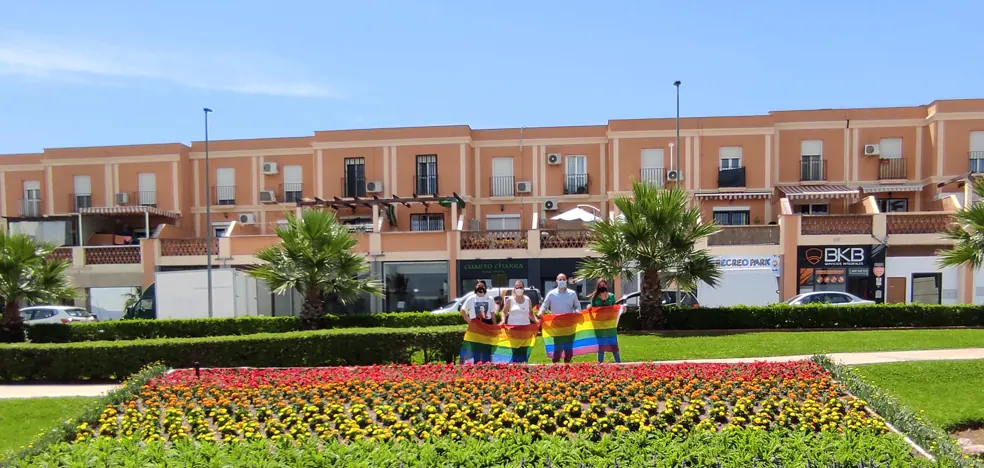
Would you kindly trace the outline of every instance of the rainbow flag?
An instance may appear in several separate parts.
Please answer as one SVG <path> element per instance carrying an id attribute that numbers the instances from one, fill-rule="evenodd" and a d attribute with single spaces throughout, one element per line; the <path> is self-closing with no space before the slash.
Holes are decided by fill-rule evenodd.
<path id="1" fill-rule="evenodd" d="M 465 334 L 460 353 L 460 360 L 461 364 L 483 362 L 506 363 L 528 362 L 539 328 L 539 324 L 523 325 L 490 325 L 477 320 L 471 320 Z"/>
<path id="2" fill-rule="evenodd" d="M 548 314 L 543 316 L 542 328 L 547 357 L 553 356 L 554 351 L 567 351 L 573 356 L 596 353 L 600 351 L 611 352 L 618 352 L 617 325 L 621 306 L 604 306 L 572 314 Z"/>

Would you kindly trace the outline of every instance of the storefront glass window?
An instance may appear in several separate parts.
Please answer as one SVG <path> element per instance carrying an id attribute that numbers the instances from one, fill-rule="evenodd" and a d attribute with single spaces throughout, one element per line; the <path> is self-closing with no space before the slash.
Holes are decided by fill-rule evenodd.
<path id="1" fill-rule="evenodd" d="M 386 291 L 384 308 L 386 312 L 403 311 L 427 311 L 435 309 L 448 302 L 448 262 L 388 262 L 383 264 L 383 274 Z"/>

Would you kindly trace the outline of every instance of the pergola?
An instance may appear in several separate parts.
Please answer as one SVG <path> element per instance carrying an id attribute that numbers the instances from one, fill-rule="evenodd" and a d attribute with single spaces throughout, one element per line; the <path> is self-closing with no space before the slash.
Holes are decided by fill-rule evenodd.
<path id="1" fill-rule="evenodd" d="M 460 209 L 465 207 L 466 203 L 456 192 L 448 196 L 442 196 L 434 194 L 428 195 L 415 194 L 410 197 L 400 197 L 394 194 L 389 197 L 380 197 L 376 195 L 369 197 L 348 197 L 344 198 L 334 197 L 328 201 L 317 197 L 311 198 L 304 198 L 296 202 L 298 208 L 311 207 L 329 208 L 337 210 L 348 208 L 354 213 L 358 207 L 368 207 L 373 209 L 373 223 L 377 223 L 379 206 L 387 209 L 387 217 L 391 224 L 395 225 L 395 206 L 402 205 L 408 207 L 415 204 L 423 205 L 426 209 L 431 203 L 444 207 L 451 207 L 453 217 L 455 208 Z"/>
<path id="2" fill-rule="evenodd" d="M 99 216 L 121 218 L 139 216 L 143 215 L 145 228 L 145 238 L 151 237 L 150 224 L 150 216 L 167 218 L 174 221 L 180 217 L 180 213 L 155 207 L 136 205 L 132 206 L 98 207 L 79 208 L 78 213 L 79 232 L 82 233 L 82 222 L 83 216 Z M 80 234 L 80 245 L 84 245 L 84 240 Z"/>

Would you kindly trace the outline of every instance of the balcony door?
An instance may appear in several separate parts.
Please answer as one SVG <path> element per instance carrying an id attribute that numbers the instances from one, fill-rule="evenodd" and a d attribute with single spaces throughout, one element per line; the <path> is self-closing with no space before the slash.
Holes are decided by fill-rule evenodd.
<path id="1" fill-rule="evenodd" d="M 344 197 L 366 197 L 365 162 L 365 158 L 346 158 L 344 161 L 345 165 L 344 180 Z"/>
<path id="2" fill-rule="evenodd" d="M 235 168 L 218 168 L 216 171 L 216 195 L 217 205 L 235 205 Z"/>
<path id="3" fill-rule="evenodd" d="M 156 173 L 138 173 L 138 191 L 139 189 L 137 200 L 139 205 L 144 206 L 157 207 L 156 194 Z"/>
<path id="4" fill-rule="evenodd" d="M 41 186 L 39 181 L 24 181 L 23 184 L 24 199 L 22 203 L 21 216 L 36 217 L 41 215 Z"/>
<path id="5" fill-rule="evenodd" d="M 491 195 L 501 197 L 514 195 L 513 168 L 513 157 L 494 157 L 492 160 L 492 174 Z"/>
<path id="6" fill-rule="evenodd" d="M 641 172 L 640 176 L 641 181 L 659 186 L 663 186 L 664 176 L 664 149 L 643 149 L 641 156 Z"/>
<path id="7" fill-rule="evenodd" d="M 984 131 L 972 131 L 970 134 L 970 149 L 969 153 L 970 171 L 974 173 L 984 173 Z"/>
<path id="8" fill-rule="evenodd" d="M 437 177 L 437 155 L 418 155 L 416 158 L 416 178 L 417 176 L 416 191 L 417 194 L 436 194 L 438 190 Z"/>
<path id="9" fill-rule="evenodd" d="M 302 166 L 298 165 L 289 165 L 284 166 L 283 177 L 283 202 L 292 203 L 296 202 L 302 199 L 303 171 Z"/>
<path id="10" fill-rule="evenodd" d="M 78 212 L 82 208 L 92 208 L 91 187 L 91 177 L 87 175 L 77 175 L 73 177 L 74 189 L 74 212 Z"/>
<path id="11" fill-rule="evenodd" d="M 566 167 L 565 194 L 587 194 L 587 188 L 586 155 L 570 155 L 566 157 Z"/>

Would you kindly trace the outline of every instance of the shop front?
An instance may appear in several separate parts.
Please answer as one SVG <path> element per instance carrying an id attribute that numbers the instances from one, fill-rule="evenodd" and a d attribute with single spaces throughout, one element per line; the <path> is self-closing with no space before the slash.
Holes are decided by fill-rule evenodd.
<path id="1" fill-rule="evenodd" d="M 778 255 L 769 256 L 730 256 L 714 258 L 721 268 L 722 274 L 720 281 L 716 286 L 712 287 L 702 282 L 698 286 L 698 300 L 702 306 L 717 307 L 740 305 L 768 305 L 780 302 L 779 283 L 781 262 Z"/>
<path id="2" fill-rule="evenodd" d="M 880 303 L 884 302 L 886 249 L 883 245 L 857 245 L 853 246 L 798 246 L 797 263 L 797 276 L 798 293 L 821 291 L 829 291 L 846 292 L 862 298 Z"/>
<path id="3" fill-rule="evenodd" d="M 501 259 L 497 260 L 458 260 L 458 269 L 459 287 L 456 298 L 462 296 L 473 290 L 476 282 L 482 280 L 490 287 L 496 287 L 511 288 L 518 279 L 528 285 L 531 279 L 539 278 L 539 271 L 533 271 L 537 265 L 531 265 L 531 261 L 527 259 Z"/>

